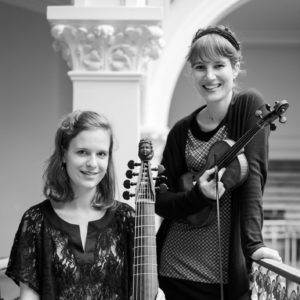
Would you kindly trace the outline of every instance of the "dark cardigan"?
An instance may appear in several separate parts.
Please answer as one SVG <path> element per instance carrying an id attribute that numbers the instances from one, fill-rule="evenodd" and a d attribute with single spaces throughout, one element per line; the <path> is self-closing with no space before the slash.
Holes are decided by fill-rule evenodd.
<path id="1" fill-rule="evenodd" d="M 248 277 L 250 265 L 250 257 L 253 252 L 264 245 L 261 231 L 263 220 L 262 195 L 267 175 L 269 127 L 265 127 L 251 140 L 245 148 L 245 153 L 249 166 L 249 175 L 246 181 L 232 192 L 232 215 L 230 240 L 229 277 L 229 299 L 248 299 L 249 282 Z M 194 135 L 192 123 L 201 107 L 191 114 L 177 122 L 168 134 L 166 145 L 163 154 L 162 163 L 166 169 L 165 174 L 168 179 L 168 191 L 158 195 L 156 203 L 156 213 L 164 218 L 157 235 L 158 263 L 163 243 L 167 234 L 171 220 L 185 217 L 211 204 L 211 201 L 202 194 L 197 185 L 189 192 L 176 192 L 176 182 L 181 175 L 188 171 L 185 161 L 185 149 L 188 131 L 190 127 Z M 248 90 L 234 95 L 225 120 L 228 127 L 228 138 L 236 141 L 249 129 L 254 127 L 257 121 L 255 114 L 256 110 L 261 109 L 265 114 L 264 100 L 256 90 Z"/>

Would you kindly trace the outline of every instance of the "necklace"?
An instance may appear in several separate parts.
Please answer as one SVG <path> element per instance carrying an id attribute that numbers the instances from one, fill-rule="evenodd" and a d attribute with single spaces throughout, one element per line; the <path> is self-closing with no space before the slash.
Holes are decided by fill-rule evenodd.
<path id="1" fill-rule="evenodd" d="M 207 118 L 211 121 L 215 121 L 215 118 L 212 116 L 206 106 L 206 112 Z"/>
<path id="2" fill-rule="evenodd" d="M 214 121 L 214 119 L 209 113 L 208 111 L 207 115 L 208 113 L 208 119 L 212 121 Z"/>

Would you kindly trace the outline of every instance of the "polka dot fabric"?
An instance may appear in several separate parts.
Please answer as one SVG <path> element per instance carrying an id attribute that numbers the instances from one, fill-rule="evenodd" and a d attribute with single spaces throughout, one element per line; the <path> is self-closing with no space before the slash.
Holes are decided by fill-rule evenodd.
<path id="1" fill-rule="evenodd" d="M 198 228 L 183 222 L 174 221 L 171 226 L 162 250 L 161 260 L 159 274 L 165 276 L 175 278 L 207 283 L 220 283 L 219 260 L 219 252 L 217 224 L 216 220 L 206 227 Z M 190 170 L 201 170 L 206 162 L 206 158 L 212 145 L 217 141 L 227 138 L 227 127 L 224 125 L 218 129 L 208 141 L 202 141 L 195 138 L 189 130 L 186 148 L 186 161 L 187 165 Z M 221 237 L 222 251 L 223 280 L 225 284 L 228 282 L 228 260 L 230 227 L 230 194 L 226 192 L 220 200 Z"/>

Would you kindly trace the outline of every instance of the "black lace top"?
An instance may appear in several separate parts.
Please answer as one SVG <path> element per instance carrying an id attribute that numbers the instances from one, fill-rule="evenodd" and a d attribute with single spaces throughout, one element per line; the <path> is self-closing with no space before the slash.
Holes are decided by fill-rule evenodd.
<path id="1" fill-rule="evenodd" d="M 129 205 L 119 202 L 116 209 L 111 209 L 106 212 L 105 216 L 98 220 L 89 222 L 85 249 L 83 249 L 78 225 L 71 224 L 61 219 L 54 211 L 49 200 L 45 201 L 32 207 L 24 214 L 15 237 L 6 273 L 10 277 L 18 284 L 21 282 L 26 284 L 38 293 L 43 300 L 72 300 L 129 300 L 132 279 L 134 220 L 134 211 Z"/>

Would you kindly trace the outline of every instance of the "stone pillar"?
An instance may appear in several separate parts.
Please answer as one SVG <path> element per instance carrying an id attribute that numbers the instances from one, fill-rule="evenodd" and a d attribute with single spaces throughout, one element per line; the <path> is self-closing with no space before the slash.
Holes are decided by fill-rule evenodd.
<path id="1" fill-rule="evenodd" d="M 73 6 L 48 6 L 47 17 L 51 27 L 51 33 L 54 38 L 54 49 L 61 52 L 63 58 L 71 69 L 68 73 L 73 83 L 73 110 L 80 109 L 86 109 L 93 110 L 105 115 L 111 122 L 115 131 L 116 141 L 115 161 L 119 192 L 123 191 L 122 184 L 125 178 L 125 173 L 127 169 L 127 162 L 132 159 L 138 161 L 137 153 L 140 136 L 140 116 L 143 78 L 146 74 L 148 62 L 159 57 L 162 46 L 162 34 L 161 23 L 163 16 L 162 6 L 148 6 L 145 0 L 75 0 Z M 158 4 L 163 0 L 151 0 Z M 119 193 L 118 199 L 123 198 Z"/>

